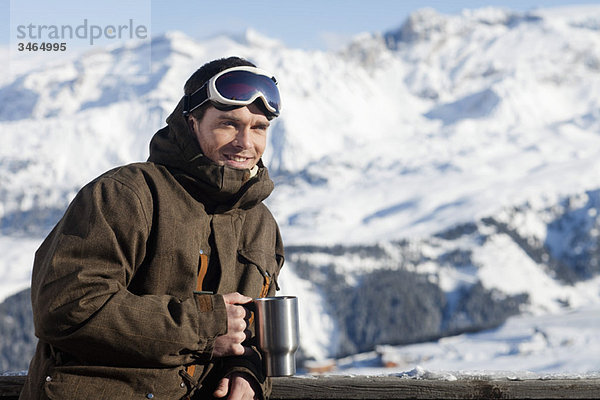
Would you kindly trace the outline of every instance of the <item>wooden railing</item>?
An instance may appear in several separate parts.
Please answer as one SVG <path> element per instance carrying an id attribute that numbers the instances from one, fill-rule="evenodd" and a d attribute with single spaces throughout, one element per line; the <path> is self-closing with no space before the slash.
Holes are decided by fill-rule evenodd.
<path id="1" fill-rule="evenodd" d="M 355 399 L 464 399 L 600 399 L 600 379 L 530 379 L 520 380 L 471 378 L 452 381 L 405 378 L 390 376 L 318 376 L 279 378 L 273 378 L 273 387 L 272 400 L 315 400 L 326 399 L 330 400 Z M 0 400 L 10 400 L 17 399 L 25 379 L 23 376 L 0 376 Z"/>

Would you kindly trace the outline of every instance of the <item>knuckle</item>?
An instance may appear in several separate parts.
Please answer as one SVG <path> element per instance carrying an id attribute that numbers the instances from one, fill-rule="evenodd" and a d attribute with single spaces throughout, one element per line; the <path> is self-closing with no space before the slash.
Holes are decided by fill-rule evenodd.
<path id="1" fill-rule="evenodd" d="M 234 308 L 234 313 L 235 317 L 239 318 L 242 317 L 243 313 L 243 308 L 240 306 L 236 306 L 235 310 Z"/>
<path id="2" fill-rule="evenodd" d="M 235 354 L 239 356 L 244 354 L 244 347 L 240 345 L 236 345 L 233 350 Z"/>

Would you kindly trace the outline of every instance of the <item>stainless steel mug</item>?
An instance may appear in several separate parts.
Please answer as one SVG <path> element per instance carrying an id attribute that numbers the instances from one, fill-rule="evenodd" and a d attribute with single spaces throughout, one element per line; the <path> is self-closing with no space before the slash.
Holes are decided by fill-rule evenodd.
<path id="1" fill-rule="evenodd" d="M 263 365 L 267 376 L 290 376 L 296 373 L 296 363 L 295 356 L 299 343 L 298 312 L 297 298 L 293 296 L 272 297 L 260 298 L 253 300 L 257 345 L 263 357 Z"/>

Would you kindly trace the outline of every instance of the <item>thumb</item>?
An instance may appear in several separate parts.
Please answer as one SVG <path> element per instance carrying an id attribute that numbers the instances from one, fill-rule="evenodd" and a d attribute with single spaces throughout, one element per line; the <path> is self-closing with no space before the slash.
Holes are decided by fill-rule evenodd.
<path id="1" fill-rule="evenodd" d="M 245 304 L 253 300 L 252 299 L 252 298 L 241 294 L 237 292 L 232 292 L 234 293 L 230 293 L 223 296 L 225 302 L 231 304 Z"/>
<path id="2" fill-rule="evenodd" d="M 225 377 L 220 380 L 218 385 L 213 394 L 215 397 L 220 398 L 226 397 L 228 393 L 229 383 L 229 377 Z"/>

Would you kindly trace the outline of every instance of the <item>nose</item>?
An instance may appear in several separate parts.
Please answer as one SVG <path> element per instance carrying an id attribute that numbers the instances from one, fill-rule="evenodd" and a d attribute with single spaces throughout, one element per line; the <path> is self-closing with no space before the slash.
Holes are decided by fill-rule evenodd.
<path id="1" fill-rule="evenodd" d="M 233 143 L 236 147 L 245 149 L 250 148 L 252 147 L 251 136 L 250 128 L 248 126 L 244 126 L 239 129 L 237 133 Z"/>

